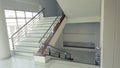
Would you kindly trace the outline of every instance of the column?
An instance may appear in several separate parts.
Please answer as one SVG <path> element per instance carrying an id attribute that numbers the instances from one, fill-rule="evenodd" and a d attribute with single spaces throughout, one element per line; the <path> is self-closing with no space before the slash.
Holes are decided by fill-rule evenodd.
<path id="1" fill-rule="evenodd" d="M 101 20 L 102 18 L 101 27 L 101 40 L 102 58 L 101 58 L 102 60 L 101 64 L 101 68 L 119 68 L 120 66 L 120 0 L 102 0 L 102 15 Z"/>
<path id="2" fill-rule="evenodd" d="M 8 35 L 7 36 L 8 32 L 7 34 L 7 29 L 4 16 L 4 12 L 1 1 L 3 0 L 0 0 L 0 59 L 4 59 L 10 57 L 10 50 L 9 46 Z"/>

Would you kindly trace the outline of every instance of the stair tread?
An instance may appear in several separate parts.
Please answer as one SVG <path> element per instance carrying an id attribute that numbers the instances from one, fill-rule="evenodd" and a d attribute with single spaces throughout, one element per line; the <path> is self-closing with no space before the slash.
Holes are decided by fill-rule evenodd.
<path id="1" fill-rule="evenodd" d="M 29 56 L 30 57 L 34 55 L 34 52 L 30 52 L 20 51 L 15 50 L 15 55 L 25 56 Z"/>
<path id="2" fill-rule="evenodd" d="M 31 54 L 35 53 L 33 52 L 24 51 L 14 50 L 16 52 L 27 53 L 33 53 Z"/>
<path id="3" fill-rule="evenodd" d="M 39 50 L 39 46 L 38 48 L 28 47 L 16 47 L 15 50 L 19 51 L 32 52 L 37 52 Z"/>
<path id="4" fill-rule="evenodd" d="M 48 29 L 52 24 L 53 22 L 56 18 L 57 17 L 45 17 L 38 22 L 30 27 L 29 31 L 27 32 L 26 37 L 21 38 L 21 40 L 16 43 L 15 46 L 15 54 L 20 55 L 31 56 L 35 55 L 33 54 L 36 53 L 39 49 L 39 47 L 41 44 L 43 42 L 48 38 L 46 37 L 44 37 L 41 42 L 41 43 L 38 43 L 39 41 Z M 46 33 L 49 34 L 51 33 Z"/>
<path id="5" fill-rule="evenodd" d="M 38 48 L 39 46 L 40 45 L 36 46 L 31 45 L 33 46 L 23 45 L 17 44 L 19 45 L 15 45 L 15 46 L 20 47 L 27 47 Z"/>

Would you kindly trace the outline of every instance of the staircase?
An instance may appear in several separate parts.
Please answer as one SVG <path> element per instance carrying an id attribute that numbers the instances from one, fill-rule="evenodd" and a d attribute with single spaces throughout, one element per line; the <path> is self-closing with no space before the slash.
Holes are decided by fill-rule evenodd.
<path id="1" fill-rule="evenodd" d="M 56 18 L 57 17 L 44 17 L 44 18 L 40 20 L 40 21 L 35 24 L 34 24 L 31 26 L 29 31 L 27 31 L 26 36 L 21 38 L 16 44 L 15 42 L 15 51 L 14 49 L 15 53 L 15 54 L 20 55 L 33 56 L 33 54 L 37 52 L 39 49 L 40 44 L 38 43 L 41 38 L 43 37 L 43 38 L 42 42 L 44 42 L 47 38 L 48 37 L 44 37 L 43 36 L 48 29 L 52 24 L 53 22 Z M 49 33 L 46 34 L 49 35 Z"/>
<path id="2" fill-rule="evenodd" d="M 40 57 L 45 58 L 47 56 L 51 56 L 53 58 L 68 60 L 74 60 L 71 58 L 71 54 L 67 52 L 53 46 L 49 45 L 49 43 L 52 38 L 62 22 L 65 16 L 64 14 L 61 18 L 61 16 L 51 17 L 41 17 L 42 13 L 42 11 L 45 9 L 42 9 L 42 10 L 37 13 L 39 14 L 37 14 L 25 24 L 11 36 L 11 40 L 13 45 L 13 51 L 15 55 L 18 55 L 24 57 L 24 56 L 27 57 L 25 56 L 30 57 L 37 56 L 39 59 Z M 44 62 L 47 59 L 43 59 Z"/>

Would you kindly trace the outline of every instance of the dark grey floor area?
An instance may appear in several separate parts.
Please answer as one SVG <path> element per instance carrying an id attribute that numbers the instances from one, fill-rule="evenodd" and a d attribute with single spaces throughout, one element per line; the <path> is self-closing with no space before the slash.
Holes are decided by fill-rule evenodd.
<path id="1" fill-rule="evenodd" d="M 69 50 L 65 50 L 71 53 L 72 54 L 72 58 L 74 58 L 74 61 L 77 62 L 81 63 L 90 64 L 94 65 L 95 63 L 95 52 L 93 52 L 81 51 Z"/>

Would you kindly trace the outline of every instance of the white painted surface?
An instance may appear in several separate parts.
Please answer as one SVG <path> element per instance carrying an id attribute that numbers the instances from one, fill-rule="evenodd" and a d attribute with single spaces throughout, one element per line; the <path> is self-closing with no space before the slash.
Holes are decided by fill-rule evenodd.
<path id="1" fill-rule="evenodd" d="M 59 4 L 63 10 L 65 14 L 69 17 L 83 17 L 96 16 L 100 16 L 101 1 L 102 0 L 57 0 Z"/>
<path id="2" fill-rule="evenodd" d="M 0 59 L 2 59 L 10 57 L 10 51 L 8 38 L 6 25 L 4 17 L 4 11 L 2 5 L 1 0 L 0 1 Z"/>
<path id="3" fill-rule="evenodd" d="M 119 68 L 120 66 L 120 0 L 115 0 L 116 2 L 116 25 L 114 26 L 116 26 L 115 30 L 116 28 L 115 37 L 115 42 L 116 40 L 115 44 L 116 43 L 114 47 L 115 47 L 114 56 L 114 64 L 113 68 Z"/>
<path id="4" fill-rule="evenodd" d="M 101 45 L 102 49 L 102 58 L 101 62 L 102 60 L 101 65 L 102 63 L 101 68 L 119 68 L 120 66 L 120 15 L 119 11 L 120 13 L 120 7 L 119 9 L 120 3 L 120 1 L 118 0 L 102 0 L 102 15 L 101 30 L 101 43 L 102 47 Z"/>
<path id="5" fill-rule="evenodd" d="M 12 58 L 4 60 L 1 60 L 0 63 L 0 68 L 99 68 L 99 66 L 90 65 L 78 63 L 64 61 L 54 60 L 51 61 L 46 64 L 40 64 L 42 63 L 33 62 L 35 61 L 31 59 L 27 59 L 18 57 L 12 57 Z"/>
<path id="6" fill-rule="evenodd" d="M 56 44 L 58 39 L 61 34 L 61 33 L 63 30 L 66 24 L 66 18 L 65 18 L 56 32 L 51 40 L 49 44 L 51 45 L 55 45 Z"/>
<path id="7" fill-rule="evenodd" d="M 100 16 L 92 16 L 90 17 L 81 17 L 71 18 L 67 18 L 67 23 L 87 23 L 96 22 L 100 22 L 101 18 L 100 20 Z"/>
<path id="8" fill-rule="evenodd" d="M 34 60 L 37 62 L 44 63 L 46 63 L 46 57 L 42 56 L 34 56 Z"/>

